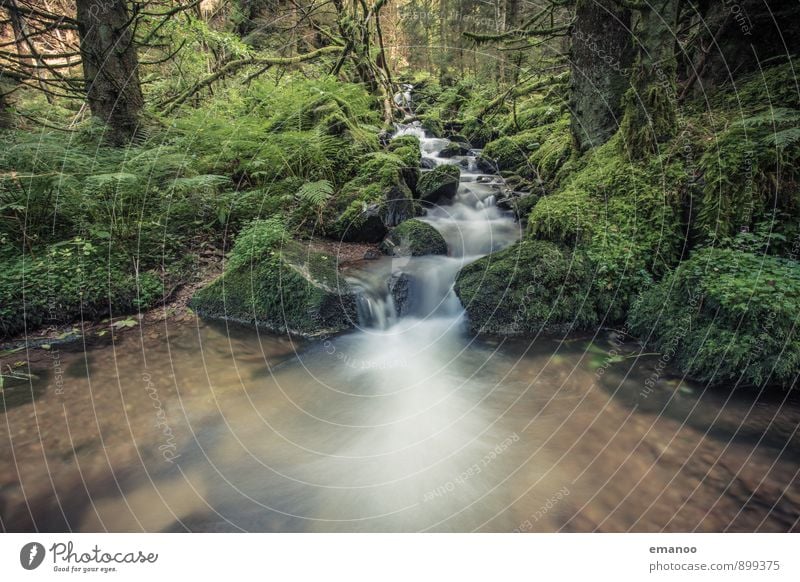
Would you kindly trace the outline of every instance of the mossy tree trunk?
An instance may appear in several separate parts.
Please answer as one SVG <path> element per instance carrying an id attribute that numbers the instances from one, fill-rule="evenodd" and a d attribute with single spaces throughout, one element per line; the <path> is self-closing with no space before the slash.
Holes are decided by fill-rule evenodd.
<path id="1" fill-rule="evenodd" d="M 613 0 L 579 0 L 576 5 L 575 24 L 571 32 L 571 66 L 570 89 L 571 129 L 576 149 L 581 152 L 605 143 L 616 131 L 620 124 L 623 97 L 629 85 L 626 76 L 634 58 L 630 36 L 631 11 L 620 6 Z"/>
<path id="2" fill-rule="evenodd" d="M 687 17 L 701 24 L 697 41 L 682 61 L 683 77 L 688 80 L 682 92 L 685 97 L 693 96 L 700 97 L 724 84 L 732 83 L 740 76 L 786 60 L 800 45 L 800 13 L 797 0 L 738 0 L 734 3 L 715 0 L 701 0 L 686 10 Z"/>
<path id="3" fill-rule="evenodd" d="M 143 104 L 143 99 L 138 76 L 138 61 L 128 9 L 124 0 L 77 0 L 77 15 L 86 94 L 92 115 L 108 125 L 107 139 L 111 144 L 122 145 L 129 142 L 136 133 Z"/>
<path id="4" fill-rule="evenodd" d="M 637 48 L 637 54 L 630 80 L 631 86 L 625 97 L 625 109 L 621 130 L 627 154 L 634 158 L 641 158 L 657 152 L 659 144 L 674 136 L 677 124 L 677 114 L 676 76 L 677 66 L 675 49 L 677 20 L 679 0 L 658 0 L 637 11 L 634 35 Z"/>
<path id="5" fill-rule="evenodd" d="M 8 129 L 12 124 L 12 118 L 9 109 L 9 105 L 2 85 L 0 85 L 0 129 Z M 0 78 L 2 75 L 2 71 L 0 71 Z"/>
<path id="6" fill-rule="evenodd" d="M 343 0 L 332 0 L 337 13 L 337 24 L 340 35 L 345 44 L 339 60 L 332 70 L 332 74 L 339 74 L 347 58 L 351 58 L 358 78 L 370 92 L 379 97 L 383 103 L 385 123 L 391 122 L 393 117 L 393 105 L 391 91 L 392 84 L 385 53 L 380 25 L 380 11 L 388 0 L 375 0 L 371 6 L 360 0 L 353 0 L 348 7 Z M 373 48 L 373 40 L 377 43 Z"/>

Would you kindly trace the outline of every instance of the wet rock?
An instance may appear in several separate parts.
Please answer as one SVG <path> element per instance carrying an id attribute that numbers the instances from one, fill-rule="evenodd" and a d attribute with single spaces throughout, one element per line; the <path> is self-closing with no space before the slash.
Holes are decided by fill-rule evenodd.
<path id="1" fill-rule="evenodd" d="M 550 333 L 591 327 L 598 322 L 598 299 L 588 293 L 593 283 L 593 271 L 590 262 L 584 252 L 557 245 L 548 241 L 524 240 L 516 244 L 464 267 L 457 276 L 454 289 L 467 312 L 470 329 L 474 332 L 503 335 L 534 335 L 540 332 Z"/>
<path id="2" fill-rule="evenodd" d="M 392 138 L 391 133 L 387 130 L 382 130 L 378 135 L 378 141 L 382 147 L 387 147 L 391 142 Z"/>
<path id="3" fill-rule="evenodd" d="M 189 302 L 189 306 L 202 317 L 227 320 L 256 325 L 281 333 L 293 333 L 309 337 L 342 331 L 353 327 L 357 317 L 355 293 L 345 280 L 339 276 L 335 257 L 312 251 L 297 241 L 290 241 L 264 250 L 255 255 L 252 263 L 239 264 L 226 270 L 223 275 L 196 293 Z"/>
<path id="4" fill-rule="evenodd" d="M 460 144 L 471 150 L 473 147 L 468 139 L 462 135 L 458 134 L 452 134 L 448 139 L 452 142 Z"/>
<path id="5" fill-rule="evenodd" d="M 421 176 L 420 168 L 416 167 L 406 167 L 401 169 L 401 175 L 403 180 L 408 187 L 412 193 L 416 191 L 419 180 Z"/>
<path id="6" fill-rule="evenodd" d="M 386 239 L 382 242 L 380 247 L 383 252 L 391 256 L 405 256 L 440 255 L 447 254 L 447 245 L 443 237 L 434 227 L 427 223 L 416 219 L 412 219 L 404 222 L 390 232 Z"/>
<path id="7" fill-rule="evenodd" d="M 447 165 L 438 166 L 432 170 L 423 174 L 418 183 L 417 187 L 417 191 L 419 198 L 426 202 L 435 203 L 441 199 L 452 199 L 457 192 L 459 186 L 460 174 L 459 166 L 447 164 Z"/>
<path id="8" fill-rule="evenodd" d="M 481 154 L 476 157 L 476 165 L 479 170 L 487 174 L 498 174 L 499 170 L 496 162 L 492 159 Z"/>
<path id="9" fill-rule="evenodd" d="M 411 190 L 403 185 L 395 185 L 386 190 L 383 213 L 383 224 L 387 227 L 393 227 L 416 216 L 417 211 Z"/>
<path id="10" fill-rule="evenodd" d="M 435 168 L 437 165 L 434 159 L 427 157 L 422 157 L 419 165 L 421 169 L 426 169 L 430 170 Z"/>
<path id="11" fill-rule="evenodd" d="M 406 273 L 399 272 L 391 274 L 388 284 L 389 291 L 392 296 L 397 314 L 400 317 L 407 315 L 410 311 L 411 299 L 411 277 Z"/>
<path id="12" fill-rule="evenodd" d="M 451 142 L 446 146 L 439 152 L 439 156 L 443 158 L 451 158 L 459 156 L 466 156 L 470 154 L 471 148 L 461 143 L 457 142 Z"/>
<path id="13" fill-rule="evenodd" d="M 345 225 L 340 239 L 345 242 L 356 242 L 375 243 L 381 241 L 387 233 L 388 229 L 384 221 L 384 217 L 386 212 L 383 204 L 371 204 Z"/>
<path id="14" fill-rule="evenodd" d="M 374 249 L 369 249 L 364 253 L 363 258 L 365 260 L 375 260 L 379 259 L 382 256 L 380 252 Z"/>
<path id="15" fill-rule="evenodd" d="M 528 215 L 538 201 L 540 196 L 531 192 L 509 191 L 504 192 L 496 198 L 496 206 L 502 210 L 514 212 L 518 219 L 526 219 Z"/>

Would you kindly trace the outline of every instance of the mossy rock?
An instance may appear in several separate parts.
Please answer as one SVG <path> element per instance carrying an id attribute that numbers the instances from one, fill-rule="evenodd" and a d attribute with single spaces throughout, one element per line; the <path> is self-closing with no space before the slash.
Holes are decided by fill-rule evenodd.
<path id="1" fill-rule="evenodd" d="M 189 304 L 200 316 L 224 319 L 261 326 L 276 332 L 312 336 L 339 332 L 353 327 L 357 319 L 355 294 L 345 280 L 339 276 L 335 257 L 313 251 L 296 241 L 287 238 L 273 220 L 255 222 L 243 232 L 237 240 L 225 273 L 193 296 Z"/>
<path id="2" fill-rule="evenodd" d="M 650 347 L 670 357 L 671 363 L 694 379 L 716 385 L 764 387 L 770 385 L 791 386 L 800 373 L 800 335 L 796 325 L 797 315 L 800 311 L 800 262 L 737 250 L 706 248 L 698 251 L 634 302 L 627 322 L 631 332 L 647 340 Z"/>
<path id="3" fill-rule="evenodd" d="M 434 227 L 427 223 L 416 219 L 410 219 L 395 227 L 381 245 L 381 249 L 387 254 L 395 256 L 446 255 L 448 250 L 446 242 L 442 236 Z"/>
<path id="4" fill-rule="evenodd" d="M 443 158 L 451 158 L 459 156 L 464 156 L 469 155 L 471 148 L 465 144 L 458 142 L 452 141 L 447 145 L 439 152 L 439 156 Z"/>
<path id="5" fill-rule="evenodd" d="M 465 136 L 474 147 L 481 148 L 493 140 L 497 139 L 499 135 L 497 128 L 492 124 L 488 124 L 481 119 L 472 117 L 465 120 L 462 130 Z"/>
<path id="6" fill-rule="evenodd" d="M 397 153 L 380 152 L 366 155 L 361 162 L 359 173 L 355 178 L 344 185 L 336 196 L 334 196 L 323 214 L 323 231 L 328 236 L 349 242 L 379 242 L 384 238 L 389 228 L 419 214 L 420 210 L 414 199 L 414 194 L 408 182 L 415 187 L 419 174 L 418 167 L 410 167 Z M 411 148 L 406 145 L 398 149 Z M 420 158 L 417 152 L 416 159 Z"/>
<path id="7" fill-rule="evenodd" d="M 522 166 L 526 164 L 528 157 L 533 150 L 540 145 L 536 138 L 523 134 L 511 137 L 504 136 L 488 143 L 485 147 L 482 153 L 485 157 L 491 158 L 495 163 L 499 170 L 513 170 L 517 171 Z"/>
<path id="8" fill-rule="evenodd" d="M 600 317 L 592 291 L 592 269 L 586 256 L 581 252 L 544 241 L 524 240 L 506 249 L 483 258 L 467 266 L 458 273 L 454 289 L 467 311 L 471 331 L 478 333 L 509 335 L 533 335 L 539 333 L 564 333 L 597 325 Z"/>
<path id="9" fill-rule="evenodd" d="M 449 164 L 437 166 L 437 167 L 430 171 L 423 174 L 417 185 L 417 191 L 419 198 L 426 202 L 435 203 L 441 199 L 452 199 L 458 191 L 460 176 L 460 170 L 458 166 Z"/>
<path id="10" fill-rule="evenodd" d="M 444 128 L 442 123 L 440 119 L 436 117 L 432 116 L 423 116 L 420 121 L 423 128 L 427 134 L 433 137 L 441 137 L 444 133 Z"/>

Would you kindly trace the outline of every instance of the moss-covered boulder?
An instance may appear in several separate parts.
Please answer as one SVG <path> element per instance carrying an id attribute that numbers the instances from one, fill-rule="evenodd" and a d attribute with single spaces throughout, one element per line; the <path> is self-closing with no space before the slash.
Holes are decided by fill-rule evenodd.
<path id="1" fill-rule="evenodd" d="M 404 164 L 400 171 L 403 180 L 413 193 L 415 192 L 420 176 L 421 150 L 419 139 L 413 135 L 403 135 L 393 139 L 387 146 L 387 150 L 400 158 Z"/>
<path id="2" fill-rule="evenodd" d="M 532 335 L 540 332 L 561 333 L 596 325 L 601 317 L 592 289 L 592 269 L 585 254 L 546 241 L 524 240 L 506 249 L 483 258 L 463 268 L 456 278 L 455 290 L 467 312 L 471 330 L 480 333 L 511 335 Z"/>
<path id="3" fill-rule="evenodd" d="M 344 185 L 330 201 L 323 214 L 323 231 L 327 236 L 350 242 L 379 242 L 384 238 L 389 228 L 417 215 L 420 211 L 407 181 L 409 169 L 418 172 L 417 167 L 412 167 L 396 152 L 375 152 L 362 158 L 358 175 Z M 417 148 L 416 160 L 418 164 L 419 155 Z"/>
<path id="4" fill-rule="evenodd" d="M 439 156 L 443 158 L 450 158 L 460 156 L 468 156 L 472 148 L 465 144 L 460 142 L 452 141 L 439 152 Z"/>
<path id="5" fill-rule="evenodd" d="M 412 219 L 404 222 L 391 231 L 381 245 L 381 249 L 387 254 L 394 256 L 405 256 L 440 255 L 447 254 L 447 245 L 443 237 L 433 226 L 420 220 Z"/>
<path id="6" fill-rule="evenodd" d="M 276 332 L 314 336 L 342 331 L 353 327 L 357 319 L 355 294 L 344 279 L 339 276 L 335 257 L 316 252 L 296 241 L 290 240 L 279 221 L 271 219 L 254 222 L 239 235 L 223 275 L 194 295 L 188 305 L 203 317 L 225 319 L 262 326 Z"/>
<path id="7" fill-rule="evenodd" d="M 457 165 L 446 164 L 437 167 L 430 171 L 423 174 L 417 185 L 417 190 L 419 198 L 426 202 L 435 203 L 442 199 L 452 199 L 458 191 L 460 176 L 460 169 Z"/>
<path id="8" fill-rule="evenodd" d="M 541 146 L 539 132 L 524 132 L 524 133 L 512 136 L 503 136 L 487 144 L 482 152 L 484 156 L 492 159 L 499 170 L 517 170 L 526 164 L 528 156 L 534 151 Z"/>
<path id="9" fill-rule="evenodd" d="M 791 260 L 736 250 L 706 248 L 694 253 L 675 270 L 646 292 L 633 304 L 628 321 L 629 329 L 666 357 L 681 370 L 697 380 L 714 384 L 753 386 L 790 385 L 800 373 L 800 332 L 797 328 L 797 318 L 800 311 L 800 264 Z"/>

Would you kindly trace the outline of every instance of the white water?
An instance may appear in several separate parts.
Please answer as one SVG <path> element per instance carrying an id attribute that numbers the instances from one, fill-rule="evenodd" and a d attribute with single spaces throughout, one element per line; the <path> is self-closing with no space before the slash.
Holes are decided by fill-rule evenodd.
<path id="1" fill-rule="evenodd" d="M 456 276 L 465 265 L 511 244 L 520 237 L 519 226 L 510 214 L 499 209 L 495 204 L 495 195 L 504 185 L 500 177 L 481 174 L 476 170 L 475 155 L 442 159 L 438 153 L 449 144 L 449 140 L 428 137 L 418 123 L 398 126 L 394 137 L 413 135 L 419 138 L 423 156 L 434 160 L 436 164 L 458 164 L 461 168 L 461 182 L 456 196 L 449 203 L 429 208 L 426 215 L 420 218 L 441 233 L 448 246 L 448 256 L 400 257 L 386 258 L 366 265 L 365 270 L 350 272 L 350 281 L 362 291 L 359 309 L 362 331 L 369 335 L 377 333 L 405 338 L 392 341 L 391 351 L 417 354 L 421 338 L 442 333 L 462 335 L 464 309 L 453 289 Z M 402 274 L 408 277 L 410 297 L 404 315 L 400 317 L 389 287 L 389 280 Z"/>

